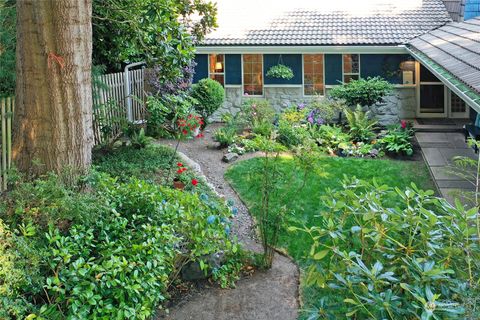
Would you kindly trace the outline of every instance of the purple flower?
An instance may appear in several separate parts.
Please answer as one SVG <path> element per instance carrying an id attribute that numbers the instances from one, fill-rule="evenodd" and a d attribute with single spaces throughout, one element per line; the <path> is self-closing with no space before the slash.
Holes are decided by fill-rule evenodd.
<path id="1" fill-rule="evenodd" d="M 313 117 L 309 116 L 307 120 L 311 125 L 312 123 L 313 125 L 314 121 Z"/>
<path id="2" fill-rule="evenodd" d="M 305 108 L 305 104 L 303 103 L 299 103 L 297 106 L 297 108 L 299 111 L 304 109 Z"/>

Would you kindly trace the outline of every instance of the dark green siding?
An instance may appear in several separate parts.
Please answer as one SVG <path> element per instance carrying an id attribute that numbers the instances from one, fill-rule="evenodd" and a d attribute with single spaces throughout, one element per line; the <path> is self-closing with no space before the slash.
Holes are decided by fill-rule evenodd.
<path id="1" fill-rule="evenodd" d="M 342 61 L 342 54 L 324 54 L 325 84 L 328 85 L 339 85 L 343 81 L 342 76 L 343 78 Z"/>
<path id="2" fill-rule="evenodd" d="M 197 83 L 200 79 L 208 78 L 208 54 L 196 54 L 195 57 L 196 66 L 195 69 L 195 73 L 193 79 L 193 83 Z"/>
<path id="3" fill-rule="evenodd" d="M 230 85 L 241 85 L 242 83 L 242 68 L 241 55 L 239 54 L 226 54 L 225 57 L 225 84 Z"/>
<path id="4" fill-rule="evenodd" d="M 302 84 L 302 54 L 282 54 L 280 60 L 280 54 L 264 54 L 264 82 L 266 85 L 273 84 L 280 84 L 278 85 L 287 84 Z M 283 64 L 291 68 L 293 72 L 294 76 L 292 79 L 279 79 L 275 78 L 267 77 L 266 74 L 271 67 L 277 65 L 281 61 L 282 65 Z"/>
<path id="5" fill-rule="evenodd" d="M 407 60 L 412 59 L 409 55 L 403 54 L 362 54 L 360 58 L 360 70 L 362 78 L 373 77 L 379 76 L 385 79 L 394 84 L 402 84 L 402 74 L 400 68 L 400 63 Z"/>

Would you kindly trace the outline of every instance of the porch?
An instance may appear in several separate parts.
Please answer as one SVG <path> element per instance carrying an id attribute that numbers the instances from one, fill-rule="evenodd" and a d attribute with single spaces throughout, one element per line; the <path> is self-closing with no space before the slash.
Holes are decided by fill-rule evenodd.
<path id="1" fill-rule="evenodd" d="M 452 159 L 459 156 L 469 157 L 473 159 L 478 159 L 478 155 L 475 154 L 472 148 L 465 143 L 463 132 L 454 131 L 458 129 L 458 125 L 444 126 L 445 130 L 452 130 L 450 131 L 431 131 L 433 126 L 423 125 L 423 131 L 417 131 L 416 138 L 422 150 L 423 156 L 434 180 L 440 195 L 453 204 L 455 198 L 459 198 L 463 203 L 471 205 L 471 201 L 465 195 L 469 192 L 474 191 L 475 187 L 470 181 L 453 173 L 457 171 L 452 164 Z M 465 171 L 464 173 L 473 174 L 474 169 Z"/>

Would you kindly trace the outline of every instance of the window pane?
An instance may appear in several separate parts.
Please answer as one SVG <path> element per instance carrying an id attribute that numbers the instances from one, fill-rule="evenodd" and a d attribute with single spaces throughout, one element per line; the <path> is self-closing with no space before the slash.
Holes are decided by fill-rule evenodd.
<path id="1" fill-rule="evenodd" d="M 263 95 L 263 70 L 262 55 L 258 54 L 244 54 L 243 57 L 243 76 L 244 94 L 253 95 Z"/>
<path id="2" fill-rule="evenodd" d="M 358 54 L 344 54 L 343 57 L 343 65 L 344 73 L 359 73 L 360 65 L 359 66 L 359 61 L 360 59 Z"/>
<path id="3" fill-rule="evenodd" d="M 224 55 L 222 54 L 211 54 L 209 55 L 210 59 L 209 66 L 210 73 L 223 73 L 224 71 Z"/>
<path id="4" fill-rule="evenodd" d="M 324 95 L 324 88 L 323 63 L 324 58 L 323 54 L 304 54 L 304 95 L 312 95 L 317 94 Z"/>

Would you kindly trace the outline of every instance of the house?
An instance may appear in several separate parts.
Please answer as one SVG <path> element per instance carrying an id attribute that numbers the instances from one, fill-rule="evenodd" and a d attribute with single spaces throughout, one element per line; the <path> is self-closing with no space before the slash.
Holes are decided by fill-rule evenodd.
<path id="1" fill-rule="evenodd" d="M 269 99 L 277 110 L 320 96 L 327 95 L 330 88 L 353 79 L 380 76 L 394 84 L 394 93 L 386 99 L 384 103 L 373 106 L 372 110 L 383 124 L 392 123 L 405 118 L 468 118 L 471 110 L 480 111 L 480 100 L 476 99 L 480 91 L 474 80 L 480 79 L 479 34 L 480 20 L 474 16 L 480 16 L 480 5 L 475 4 L 480 0 L 341 0 L 331 1 L 323 0 L 311 1 L 307 0 L 285 1 L 279 0 L 243 1 L 217 0 L 219 27 L 198 46 L 195 60 L 197 64 L 194 82 L 209 77 L 221 83 L 226 89 L 226 102 L 217 115 L 227 112 L 237 113 L 244 98 L 256 97 Z M 292 68 L 294 76 L 289 80 L 269 77 L 267 73 L 270 68 L 280 63 Z M 465 66 L 469 67 L 468 77 L 461 69 Z"/>

